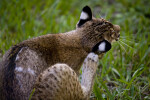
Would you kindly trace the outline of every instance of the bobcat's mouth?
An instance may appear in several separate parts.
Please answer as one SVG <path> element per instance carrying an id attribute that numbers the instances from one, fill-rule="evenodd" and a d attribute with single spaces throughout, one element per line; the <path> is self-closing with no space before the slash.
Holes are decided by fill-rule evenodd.
<path id="1" fill-rule="evenodd" d="M 114 40 L 118 41 L 119 39 L 119 37 Z"/>
<path id="2" fill-rule="evenodd" d="M 120 37 L 120 33 L 118 33 L 117 38 L 116 36 L 115 41 L 118 41 Z"/>

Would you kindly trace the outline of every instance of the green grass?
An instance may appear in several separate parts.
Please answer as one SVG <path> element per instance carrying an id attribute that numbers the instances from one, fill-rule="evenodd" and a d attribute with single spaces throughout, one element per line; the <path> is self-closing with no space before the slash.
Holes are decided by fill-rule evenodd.
<path id="1" fill-rule="evenodd" d="M 93 89 L 94 93 L 92 97 L 98 100 L 102 99 L 106 99 L 110 100 L 114 99 L 121 100 L 146 100 L 150 99 L 150 27 L 150 2 L 147 0 L 88 0 L 78 0 L 67 0 L 66 2 L 63 0 L 45 0 L 41 1 L 35 0 L 0 0 L 0 59 L 5 52 L 13 45 L 29 38 L 35 37 L 49 33 L 54 33 L 65 32 L 74 29 L 79 19 L 80 13 L 83 6 L 88 5 L 91 7 L 96 17 L 103 17 L 115 24 L 121 25 L 121 37 L 120 41 L 113 44 L 113 48 L 108 52 L 100 62 L 99 70 L 97 71 L 97 75 Z"/>

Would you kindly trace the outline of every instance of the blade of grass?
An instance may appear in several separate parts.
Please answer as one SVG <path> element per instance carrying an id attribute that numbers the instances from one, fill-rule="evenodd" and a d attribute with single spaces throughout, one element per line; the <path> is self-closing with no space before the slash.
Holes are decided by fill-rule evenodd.
<path id="1" fill-rule="evenodd" d="M 35 91 L 35 88 L 34 88 L 31 93 L 29 97 L 29 100 L 31 100 L 32 97 Z"/>

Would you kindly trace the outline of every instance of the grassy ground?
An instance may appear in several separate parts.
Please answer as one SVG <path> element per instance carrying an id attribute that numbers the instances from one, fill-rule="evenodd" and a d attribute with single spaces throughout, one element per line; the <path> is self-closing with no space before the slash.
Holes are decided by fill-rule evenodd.
<path id="1" fill-rule="evenodd" d="M 150 37 L 150 1 L 146 0 L 93 0 L 67 0 L 66 2 L 63 0 L 41 0 L 40 2 L 37 0 L 0 0 L 0 59 L 5 52 L 13 45 L 26 39 L 38 36 L 49 33 L 53 33 L 64 32 L 74 29 L 76 24 L 79 19 L 80 13 L 83 6 L 88 5 L 91 7 L 96 17 L 103 17 L 115 24 L 121 25 L 121 37 L 120 41 L 113 44 L 112 50 L 108 52 L 105 56 L 100 62 L 99 70 L 96 72 L 98 73 L 95 81 L 92 98 L 96 98 L 98 100 L 102 99 L 106 99 L 129 100 L 146 100 L 150 99 Z"/>

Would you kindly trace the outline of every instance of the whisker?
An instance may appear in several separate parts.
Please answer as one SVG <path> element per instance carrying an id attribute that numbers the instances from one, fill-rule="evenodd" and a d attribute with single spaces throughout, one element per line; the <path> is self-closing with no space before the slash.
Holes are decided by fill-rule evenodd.
<path id="1" fill-rule="evenodd" d="M 119 42 L 117 42 L 120 46 L 130 58 L 131 56 L 129 54 L 129 52 L 128 54 L 124 47 L 121 43 L 122 42 L 117 41 Z"/>
<path id="2" fill-rule="evenodd" d="M 134 38 L 125 37 L 121 37 L 119 38 L 125 39 L 129 39 L 130 40 Z"/>
<path id="3" fill-rule="evenodd" d="M 102 18 L 101 14 L 99 14 L 100 18 Z"/>
<path id="4" fill-rule="evenodd" d="M 132 41 L 125 39 L 119 39 L 125 41 L 132 43 L 137 43 L 138 45 L 138 42 Z"/>
<path id="5" fill-rule="evenodd" d="M 106 18 L 108 13 L 106 12 L 104 16 L 105 20 Z"/>
<path id="6" fill-rule="evenodd" d="M 120 42 L 117 42 L 125 52 L 127 55 L 127 52 L 123 46 L 122 46 Z"/>
<path id="7" fill-rule="evenodd" d="M 130 38 L 124 37 L 120 37 L 120 39 L 124 39 L 132 41 L 135 41 L 135 38 Z"/>
<path id="8" fill-rule="evenodd" d="M 132 38 L 129 36 L 119 36 L 121 37 L 128 38 Z"/>
<path id="9" fill-rule="evenodd" d="M 133 38 L 126 38 L 120 37 L 120 39 L 122 39 L 131 41 L 135 42 L 136 41 L 138 41 Z"/>
<path id="10" fill-rule="evenodd" d="M 133 49 L 134 49 L 134 48 L 128 45 L 122 41 L 120 39 L 120 42 L 129 47 Z"/>

